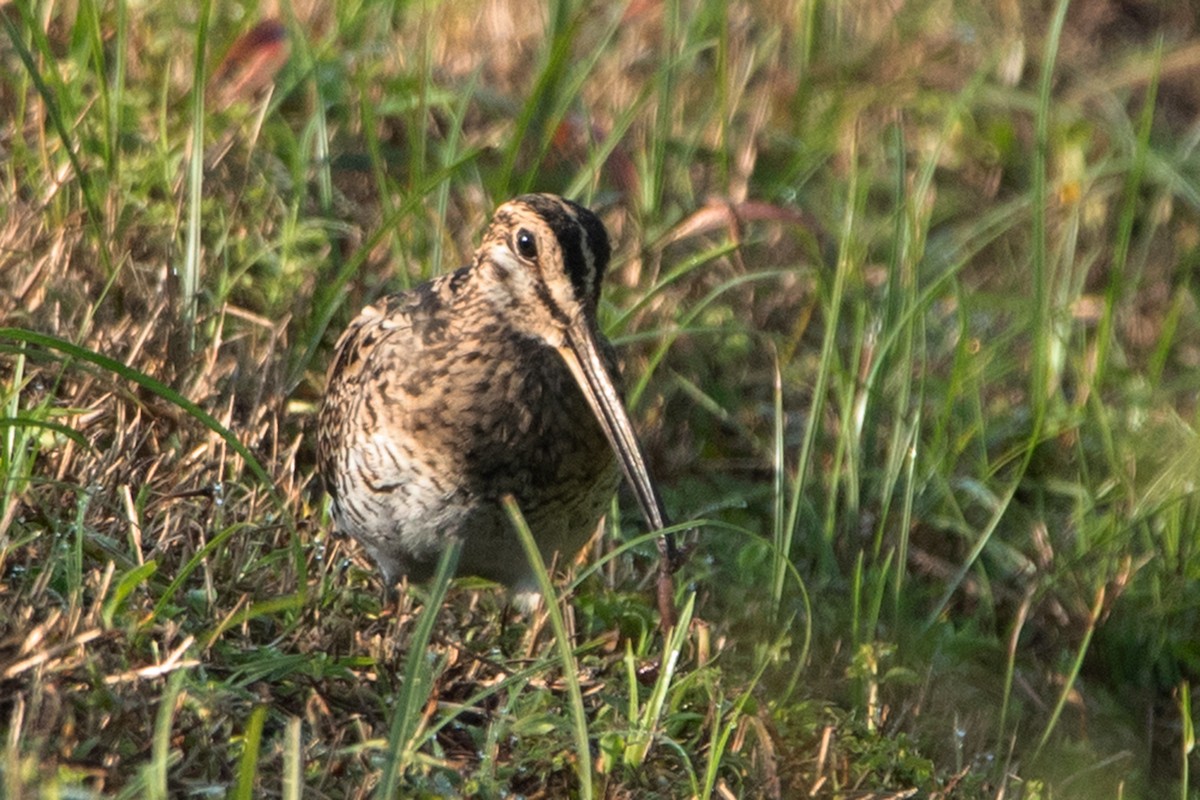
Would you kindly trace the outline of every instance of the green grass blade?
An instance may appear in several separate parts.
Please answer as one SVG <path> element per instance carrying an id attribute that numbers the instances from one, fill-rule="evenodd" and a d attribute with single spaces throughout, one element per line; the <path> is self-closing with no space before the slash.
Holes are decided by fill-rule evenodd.
<path id="1" fill-rule="evenodd" d="M 226 631 L 240 626 L 250 620 L 260 617 L 272 617 L 284 611 L 297 611 L 303 609 L 305 600 L 305 593 L 303 589 L 295 593 L 254 603 L 234 614 L 224 619 L 206 635 L 203 644 L 205 649 L 210 648 Z"/>
<path id="2" fill-rule="evenodd" d="M 403 775 L 415 754 L 415 739 L 419 729 L 423 709 L 433 685 L 436 669 L 427 652 L 434 628 L 456 568 L 461 548 L 460 543 L 454 542 L 442 552 L 422 610 L 408 647 L 403 683 L 393 712 L 388 739 L 390 746 L 379 783 L 374 793 L 374 797 L 386 800 L 397 797 Z"/>
<path id="3" fill-rule="evenodd" d="M 1064 680 L 1056 702 L 1032 755 L 1032 759 L 1036 761 L 1051 738 L 1063 711 L 1075 690 L 1079 675 L 1105 604 L 1105 592 L 1103 588 L 1097 592 L 1082 639 L 1079 644 L 1070 668 Z"/>
<path id="4" fill-rule="evenodd" d="M 1154 114 L 1163 58 L 1163 40 L 1160 34 L 1155 48 L 1151 80 L 1142 103 L 1142 110 L 1133 147 L 1132 157 L 1123 188 L 1104 307 L 1096 335 L 1097 350 L 1093 380 L 1097 389 L 1102 389 L 1113 340 L 1114 325 L 1119 303 L 1128 291 L 1128 263 L 1134 228 L 1138 218 L 1138 208 L 1141 201 L 1140 195 L 1145 177 L 1150 151 L 1150 138 L 1153 130 Z"/>
<path id="5" fill-rule="evenodd" d="M 853 241 L 857 228 L 857 210 L 864 199 L 858 184 L 858 170 L 852 162 L 845 192 L 845 201 L 838 253 L 832 284 L 825 302 L 826 318 L 822 341 L 822 348 L 812 392 L 812 402 L 794 472 L 795 476 L 784 540 L 784 555 L 790 557 L 792 543 L 797 532 L 803 500 L 803 491 L 813 470 L 818 433 L 821 429 L 828 387 L 836 368 L 836 345 L 838 338 L 840 316 L 850 272 L 854 265 Z M 776 609 L 781 601 L 786 576 L 781 568 L 776 567 L 771 582 L 771 598 Z M 834 569 L 832 555 L 826 542 L 820 557 L 826 569 Z"/>
<path id="6" fill-rule="evenodd" d="M 252 800 L 255 796 L 255 778 L 257 774 L 263 727 L 268 708 L 266 705 L 256 705 L 252 711 L 242 738 L 242 752 L 238 768 L 237 782 L 232 797 L 236 800 Z"/>
<path id="7" fill-rule="evenodd" d="M 581 16 L 572 9 L 570 3 L 561 0 L 550 4 L 550 18 L 544 39 L 547 43 L 534 85 L 516 121 L 497 179 L 498 195 L 505 197 L 529 191 L 539 172 L 540 157 L 533 160 L 519 178 L 514 175 L 523 152 L 529 152 L 529 140 L 537 143 L 536 153 L 546 153 L 550 147 L 564 104 L 562 87 L 567 74 L 576 74 L 571 62 L 572 46 Z"/>
<path id="8" fill-rule="evenodd" d="M 11 417 L 0 418 L 0 429 L 17 429 L 36 428 L 50 431 L 70 440 L 80 447 L 86 450 L 93 450 L 91 444 L 77 431 L 63 424 L 34 417 L 27 413 Z M 12 448 L 10 443 L 9 451 L 11 454 Z"/>
<path id="9" fill-rule="evenodd" d="M 183 263 L 180 267 L 180 304 L 182 321 L 188 333 L 190 345 L 195 347 L 195 323 L 200 284 L 202 215 L 205 139 L 205 61 L 207 54 L 206 46 L 211 8 L 211 0 L 201 0 L 197 22 L 193 71 L 191 144 L 188 162 L 187 197 L 187 229 Z"/>
<path id="10" fill-rule="evenodd" d="M 563 616 L 556 600 L 555 590 L 537 545 L 513 496 L 504 496 L 503 502 L 504 507 L 515 527 L 528 560 L 534 570 L 555 637 L 555 645 L 559 657 L 562 676 L 567 688 L 568 710 L 570 714 L 577 748 L 575 765 L 580 784 L 580 798 L 590 800 L 594 795 L 592 762 L 586 713 L 584 709 L 579 679 L 579 671 Z"/>
<path id="11" fill-rule="evenodd" d="M 162 593 L 156 602 L 152 616 L 155 619 L 161 618 L 178 591 L 192 573 L 202 565 L 206 559 L 216 552 L 233 536 L 248 529 L 246 524 L 236 524 L 228 527 L 209 539 L 183 566 L 179 568 L 171 582 Z"/>
<path id="12" fill-rule="evenodd" d="M 1038 103 L 1034 121 L 1035 154 L 1033 159 L 1032 196 L 1032 229 L 1031 278 L 1034 295 L 1035 314 L 1032 319 L 1034 358 L 1030 397 L 1035 423 L 1032 439 L 1036 439 L 1041 422 L 1045 418 L 1048 395 L 1053 384 L 1050 373 L 1054 366 L 1051 351 L 1054 345 L 1052 338 L 1054 334 L 1052 299 L 1049 283 L 1048 238 L 1049 191 L 1046 165 L 1050 157 L 1049 131 L 1051 119 L 1051 100 L 1057 53 L 1069 0 L 1059 0 L 1047 34 L 1038 89 Z"/>
<path id="13" fill-rule="evenodd" d="M 1181 800 L 1188 800 L 1192 795 L 1190 791 L 1190 761 L 1195 748 L 1196 738 L 1194 721 L 1190 699 L 1190 684 L 1186 679 L 1179 683 L 1178 694 L 1178 705 L 1182 726 L 1182 733 L 1180 737 L 1181 762 L 1180 795 Z"/>
<path id="14" fill-rule="evenodd" d="M 106 601 L 102 611 L 102 619 L 106 628 L 112 628 L 114 616 L 124 601 L 137 587 L 154 575 L 157 570 L 157 561 L 151 560 L 132 569 L 124 574 Z"/>
<path id="15" fill-rule="evenodd" d="M 177 703 L 183 690 L 184 681 L 188 674 L 186 670 L 175 670 L 168 678 L 166 686 L 160 698 L 151 744 L 151 759 L 147 767 L 145 794 L 146 800 L 165 800 L 172 796 L 169 790 L 168 778 L 170 765 L 177 757 L 171 746 L 174 717 Z"/>

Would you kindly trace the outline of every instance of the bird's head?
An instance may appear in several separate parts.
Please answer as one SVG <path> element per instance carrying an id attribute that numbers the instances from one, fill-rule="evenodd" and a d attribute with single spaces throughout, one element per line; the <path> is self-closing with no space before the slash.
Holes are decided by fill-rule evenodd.
<path id="1" fill-rule="evenodd" d="M 590 209 L 552 194 L 526 194 L 499 206 L 478 250 L 475 267 L 481 273 L 489 302 L 512 326 L 524 334 L 557 348 L 565 345 L 568 329 L 574 326 L 594 327 L 600 289 L 611 252 L 607 233 L 601 220 Z"/>
<path id="2" fill-rule="evenodd" d="M 522 334 L 541 341 L 559 352 L 614 449 L 648 523 L 657 530 L 665 526 L 665 515 L 620 396 L 599 349 L 596 316 L 601 284 L 612 252 L 604 225 L 592 211 L 571 201 L 549 194 L 526 194 L 499 206 L 476 255 L 474 269 L 478 271 L 487 300 L 497 315 Z"/>

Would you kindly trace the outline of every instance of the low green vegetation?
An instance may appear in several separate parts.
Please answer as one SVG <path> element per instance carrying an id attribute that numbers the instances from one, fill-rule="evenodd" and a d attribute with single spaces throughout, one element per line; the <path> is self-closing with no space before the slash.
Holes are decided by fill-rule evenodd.
<path id="1" fill-rule="evenodd" d="M 302 4 L 272 11 L 247 4 L 16 3 L 0 9 L 0 797 L 1130 798 L 1197 797 L 1191 686 L 1200 676 L 1200 182 L 1195 75 L 1200 29 L 1185 4 L 1137 2 L 738 2 Z M 655 544 L 623 494 L 589 557 L 555 579 L 561 602 L 546 615 L 518 616 L 495 587 L 444 578 L 387 599 L 369 562 L 354 544 L 333 537 L 314 467 L 313 424 L 334 339 L 362 304 L 465 262 L 494 205 L 527 189 L 570 194 L 601 212 L 616 247 L 601 321 L 622 352 L 629 407 L 690 557 L 677 578 L 681 628 L 659 632 L 652 596 Z"/>

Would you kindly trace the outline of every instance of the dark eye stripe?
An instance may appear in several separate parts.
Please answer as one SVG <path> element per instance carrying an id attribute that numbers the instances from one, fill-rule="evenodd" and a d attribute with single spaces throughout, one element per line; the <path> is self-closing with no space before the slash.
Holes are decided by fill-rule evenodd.
<path id="1" fill-rule="evenodd" d="M 584 254 L 581 230 L 577 223 L 564 215 L 560 220 L 566 224 L 555 228 L 555 234 L 563 251 L 564 266 L 578 299 L 588 298 L 592 291 L 592 277 L 587 260 Z"/>

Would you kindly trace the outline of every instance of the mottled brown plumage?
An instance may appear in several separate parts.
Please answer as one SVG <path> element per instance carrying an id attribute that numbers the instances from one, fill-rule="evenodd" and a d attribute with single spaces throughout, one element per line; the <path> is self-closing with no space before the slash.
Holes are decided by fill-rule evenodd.
<path id="1" fill-rule="evenodd" d="M 524 195 L 498 208 L 471 265 L 363 309 L 339 341 L 318 423 L 319 468 L 331 495 L 334 526 L 361 542 L 379 565 L 389 586 L 404 575 L 426 579 L 451 538 L 463 541 L 458 571 L 504 582 L 527 599 L 534 595 L 536 582 L 500 500 L 509 493 L 517 500 L 546 561 L 573 557 L 597 528 L 624 471 L 651 526 L 662 528 L 665 518 L 613 380 L 616 370 L 612 349 L 596 328 L 596 307 L 610 251 L 605 227 L 591 211 L 553 195 Z"/>

